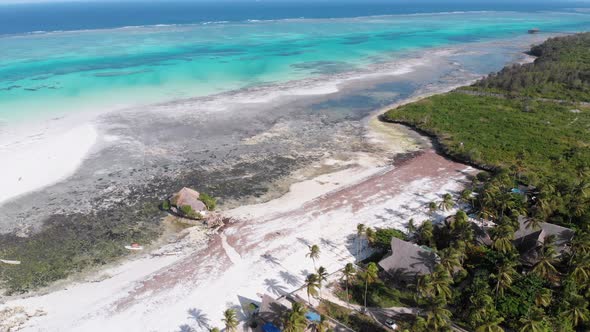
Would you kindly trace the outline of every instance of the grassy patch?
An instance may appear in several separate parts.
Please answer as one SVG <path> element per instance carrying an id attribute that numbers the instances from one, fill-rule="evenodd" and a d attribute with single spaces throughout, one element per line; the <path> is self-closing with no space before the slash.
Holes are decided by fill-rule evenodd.
<path id="1" fill-rule="evenodd" d="M 324 314 L 333 318 L 356 331 L 361 332 L 385 332 L 386 330 L 379 324 L 375 322 L 370 318 L 359 313 L 325 300 L 323 300 L 317 310 L 322 314 Z"/>
<path id="2" fill-rule="evenodd" d="M 590 110 L 586 109 L 578 113 L 569 112 L 574 107 L 548 102 L 533 102 L 529 104 L 530 111 L 525 112 L 525 102 L 520 100 L 511 100 L 492 97 L 471 96 L 459 93 L 447 93 L 389 111 L 386 116 L 389 120 L 400 121 L 416 127 L 438 137 L 440 142 L 449 154 L 482 165 L 490 165 L 506 168 L 516 164 L 520 154 L 523 158 L 523 165 L 527 171 L 544 177 L 553 175 L 559 172 L 575 173 L 578 168 L 586 165 L 590 160 Z"/>

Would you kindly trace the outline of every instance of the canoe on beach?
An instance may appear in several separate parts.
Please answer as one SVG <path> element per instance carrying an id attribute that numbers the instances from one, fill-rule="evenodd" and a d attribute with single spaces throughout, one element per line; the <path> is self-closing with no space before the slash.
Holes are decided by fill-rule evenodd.
<path id="1" fill-rule="evenodd" d="M 125 246 L 126 249 L 134 251 L 139 251 L 144 249 L 143 246 L 138 245 L 140 244 L 135 243 L 127 246 Z"/>

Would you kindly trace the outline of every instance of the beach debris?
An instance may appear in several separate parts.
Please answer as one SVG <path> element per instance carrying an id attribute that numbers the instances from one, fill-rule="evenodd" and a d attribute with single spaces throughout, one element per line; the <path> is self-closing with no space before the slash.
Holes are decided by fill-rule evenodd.
<path id="1" fill-rule="evenodd" d="M 144 249 L 143 246 L 142 246 L 137 243 L 133 243 L 130 245 L 124 247 L 127 249 L 133 251 L 139 251 Z"/>
<path id="2" fill-rule="evenodd" d="M 8 260 L 0 259 L 0 262 L 5 264 L 14 265 L 20 265 L 21 263 L 21 261 L 13 260 Z"/>
<path id="3" fill-rule="evenodd" d="M 20 307 L 10 307 L 0 310 L 0 331 L 15 331 L 20 330 L 27 321 L 32 318 L 46 315 L 47 313 L 42 310 L 36 310 L 33 314 L 29 314 L 23 307 L 19 306 Z"/>
<path id="4" fill-rule="evenodd" d="M 572 113 L 580 113 L 582 112 L 578 109 L 573 109 L 569 111 Z"/>

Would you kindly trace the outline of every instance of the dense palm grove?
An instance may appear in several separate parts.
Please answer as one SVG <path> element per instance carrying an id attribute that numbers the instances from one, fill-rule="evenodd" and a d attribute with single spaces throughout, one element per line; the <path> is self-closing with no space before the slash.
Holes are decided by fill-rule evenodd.
<path id="1" fill-rule="evenodd" d="M 480 218 L 493 222 L 490 245 L 477 242 L 466 213 L 462 211 L 444 225 L 438 227 L 427 221 L 414 233 L 418 242 L 436 248 L 441 260 L 431 275 L 421 277 L 416 283 L 417 296 L 426 309 L 425 314 L 417 319 L 411 331 L 448 331 L 452 321 L 475 331 L 585 331 L 590 329 L 590 131 L 590 109 L 583 102 L 590 100 L 590 33 L 552 39 L 532 49 L 532 53 L 540 57 L 533 64 L 510 67 L 475 84 L 468 90 L 479 91 L 481 95 L 465 94 L 459 91 L 431 98 L 390 111 L 385 116 L 387 120 L 404 123 L 437 137 L 444 151 L 451 156 L 481 166 L 490 171 L 474 177 L 472 186 L 461 194 L 462 207 Z M 519 228 L 518 216 L 527 216 L 526 228 L 539 229 L 543 221 L 575 229 L 575 236 L 567 253 L 558 256 L 554 239 L 549 238 L 537 251 L 538 260 L 532 265 L 524 264 L 514 245 L 514 234 Z M 444 208 L 453 204 L 448 197 L 438 204 L 432 203 L 429 209 Z M 527 195 L 514 188 L 527 188 Z M 504 96 L 485 94 L 502 92 Z"/>

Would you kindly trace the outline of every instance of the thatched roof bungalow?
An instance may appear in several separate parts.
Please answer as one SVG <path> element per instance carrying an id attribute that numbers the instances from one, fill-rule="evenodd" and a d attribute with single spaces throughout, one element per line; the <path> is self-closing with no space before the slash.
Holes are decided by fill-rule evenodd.
<path id="1" fill-rule="evenodd" d="M 190 207 L 193 212 L 205 216 L 208 210 L 206 205 L 200 200 L 200 193 L 192 189 L 185 187 L 171 197 L 169 201 L 173 212 L 181 214 L 187 214 L 182 211 L 183 207 Z"/>
<path id="2" fill-rule="evenodd" d="M 521 257 L 524 263 L 531 264 L 536 263 L 539 249 L 549 237 L 553 237 L 557 253 L 561 255 L 569 250 L 569 245 L 573 238 L 575 233 L 573 230 L 553 224 L 547 223 L 540 223 L 540 229 L 534 229 L 526 227 L 527 218 L 521 216 L 518 220 L 519 222 L 519 230 L 515 232 L 514 239 L 514 244 L 517 249 L 521 253 Z"/>
<path id="3" fill-rule="evenodd" d="M 272 323 L 277 326 L 282 326 L 282 319 L 284 315 L 289 309 L 284 305 L 270 296 L 266 295 L 262 295 L 261 304 L 257 314 L 260 319 L 264 322 Z"/>
<path id="4" fill-rule="evenodd" d="M 430 250 L 409 242 L 404 241 L 394 237 L 391 241 L 391 253 L 378 263 L 380 267 L 394 278 L 401 281 L 408 282 L 413 281 L 416 277 L 432 273 L 437 262 L 438 258 L 436 254 Z"/>

